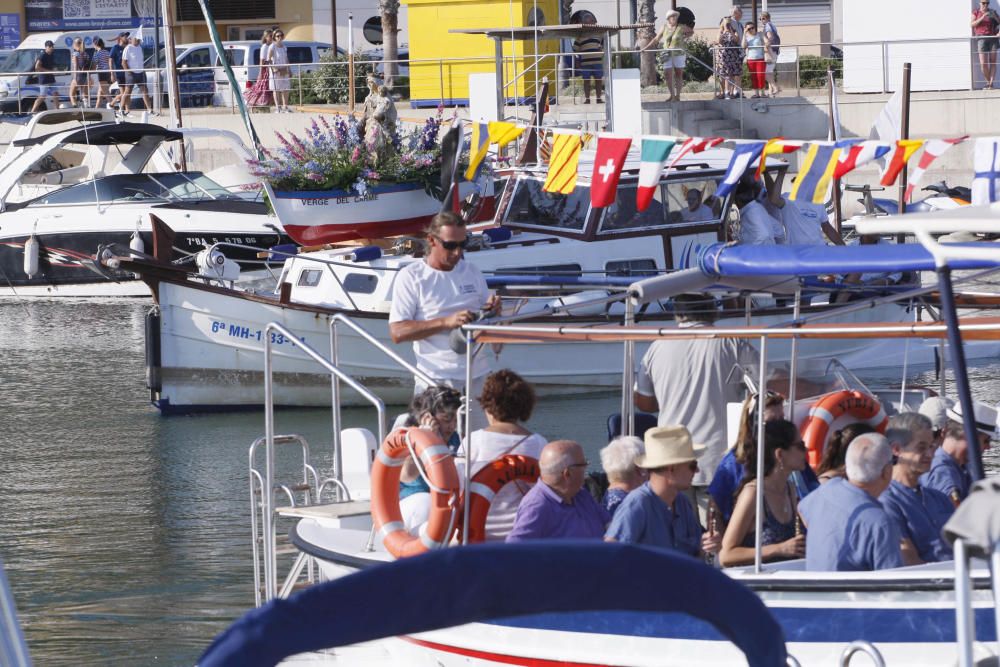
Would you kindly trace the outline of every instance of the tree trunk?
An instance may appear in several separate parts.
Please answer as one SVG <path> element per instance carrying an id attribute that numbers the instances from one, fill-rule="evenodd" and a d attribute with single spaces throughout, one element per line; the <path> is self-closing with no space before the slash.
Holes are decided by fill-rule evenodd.
<path id="1" fill-rule="evenodd" d="M 648 51 L 642 53 L 640 59 L 640 81 L 642 86 L 648 86 L 655 85 L 657 81 L 656 52 Z M 638 9 L 638 22 L 654 24 L 656 19 L 653 0 L 639 0 Z M 654 36 L 656 32 L 654 27 L 642 28 L 638 30 L 639 46 L 645 46 Z"/>
<path id="2" fill-rule="evenodd" d="M 393 80 L 398 72 L 398 45 L 397 41 L 398 13 L 400 4 L 399 0 L 380 0 L 380 8 L 383 43 L 384 75 L 385 85 L 391 88 Z"/>

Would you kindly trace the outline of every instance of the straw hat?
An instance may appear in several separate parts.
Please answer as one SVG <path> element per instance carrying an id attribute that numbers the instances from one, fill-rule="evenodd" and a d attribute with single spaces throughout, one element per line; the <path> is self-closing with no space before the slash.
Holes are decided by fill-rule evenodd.
<path id="1" fill-rule="evenodd" d="M 706 446 L 699 444 L 693 444 L 691 435 L 687 428 L 681 425 L 668 425 L 670 426 L 655 427 L 646 431 L 644 439 L 645 453 L 637 457 L 635 463 L 639 468 L 652 469 L 694 461 L 705 452 Z"/>
<path id="2" fill-rule="evenodd" d="M 998 439 L 1000 436 L 997 431 L 997 411 L 992 407 L 979 401 L 973 401 L 975 421 L 975 427 L 979 432 L 989 436 L 992 439 Z M 964 423 L 962 412 L 961 404 L 956 402 L 954 406 L 947 408 L 947 414 L 948 418 L 960 423 Z"/>

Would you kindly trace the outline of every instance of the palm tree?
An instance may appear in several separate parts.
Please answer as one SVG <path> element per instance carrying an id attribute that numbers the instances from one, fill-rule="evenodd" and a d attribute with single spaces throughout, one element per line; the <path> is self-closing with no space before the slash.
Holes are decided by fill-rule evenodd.
<path id="1" fill-rule="evenodd" d="M 400 5 L 399 0 L 379 0 L 379 8 L 381 19 L 383 42 L 384 75 L 385 85 L 391 88 L 394 76 L 398 73 L 398 46 L 397 42 L 398 32 L 398 13 Z"/>
<path id="2" fill-rule="evenodd" d="M 637 31 L 640 45 L 644 45 L 655 36 L 655 22 L 656 18 L 654 6 L 654 0 L 638 0 L 638 23 L 650 23 L 649 28 L 642 28 Z M 657 84 L 656 53 L 651 51 L 646 51 L 640 54 L 640 81 L 642 86 L 650 86 Z"/>

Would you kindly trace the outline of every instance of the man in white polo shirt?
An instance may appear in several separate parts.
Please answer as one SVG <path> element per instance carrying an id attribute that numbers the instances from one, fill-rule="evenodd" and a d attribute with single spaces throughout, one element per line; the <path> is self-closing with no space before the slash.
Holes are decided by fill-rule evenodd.
<path id="1" fill-rule="evenodd" d="M 464 219 L 451 212 L 441 212 L 433 218 L 427 230 L 427 252 L 424 260 L 411 263 L 399 272 L 394 283 L 389 321 L 390 336 L 395 343 L 412 342 L 418 368 L 440 384 L 461 390 L 466 383 L 465 357 L 456 353 L 449 345 L 449 335 L 452 330 L 474 320 L 478 310 L 494 311 L 499 302 L 490 292 L 480 271 L 462 257 L 467 242 L 467 233 Z M 491 369 L 484 354 L 474 356 L 472 374 L 473 384 L 467 393 L 470 399 L 470 420 L 473 427 L 485 426 L 485 419 L 474 400 L 481 394 L 483 381 Z M 426 388 L 418 380 L 415 392 L 420 393 Z"/>
<path id="2" fill-rule="evenodd" d="M 132 91 L 133 87 L 141 88 L 143 99 L 146 109 L 152 110 L 149 98 L 144 67 L 144 54 L 138 37 L 133 37 L 122 53 L 122 63 L 125 70 L 125 78 L 126 84 L 123 90 L 122 99 L 123 115 L 128 115 L 130 108 Z"/>

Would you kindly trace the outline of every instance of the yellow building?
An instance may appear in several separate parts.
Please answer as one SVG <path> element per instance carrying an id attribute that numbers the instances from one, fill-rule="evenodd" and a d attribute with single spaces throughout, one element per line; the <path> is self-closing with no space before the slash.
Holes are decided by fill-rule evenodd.
<path id="1" fill-rule="evenodd" d="M 401 0 L 408 8 L 409 34 L 410 94 L 412 107 L 468 104 L 469 93 L 468 74 L 495 72 L 497 47 L 493 40 L 482 34 L 461 34 L 450 31 L 460 29 L 477 29 L 559 24 L 559 5 L 557 0 L 413 0 Z M 539 39 L 536 44 L 535 40 L 503 41 L 505 98 L 531 98 L 535 97 L 535 81 L 547 76 L 553 81 L 560 41 L 556 39 Z M 534 74 L 538 59 L 538 77 Z"/>

